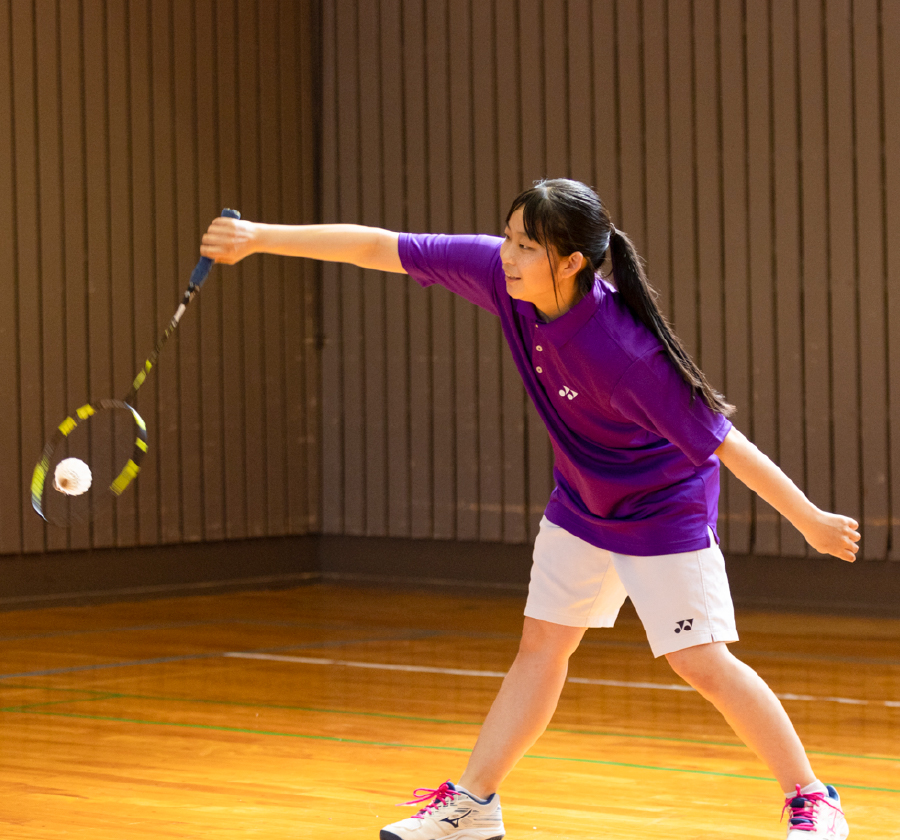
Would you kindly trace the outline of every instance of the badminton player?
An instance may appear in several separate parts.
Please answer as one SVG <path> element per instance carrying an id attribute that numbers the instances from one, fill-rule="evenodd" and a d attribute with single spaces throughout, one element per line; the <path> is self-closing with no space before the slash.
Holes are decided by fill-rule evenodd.
<path id="1" fill-rule="evenodd" d="M 458 782 L 417 790 L 421 811 L 382 829 L 381 840 L 495 840 L 504 836 L 498 790 L 506 776 L 549 724 L 565 681 L 568 661 L 588 627 L 611 627 L 625 598 L 630 597 L 645 628 L 654 656 L 665 656 L 674 670 L 718 709 L 744 743 L 770 768 L 783 794 L 788 840 L 843 840 L 849 832 L 837 792 L 819 780 L 781 703 L 760 676 L 730 653 L 727 644 L 738 639 L 731 596 L 716 530 L 720 462 L 790 521 L 816 551 L 853 562 L 860 537 L 855 520 L 818 509 L 771 460 L 763 454 L 727 419 L 734 409 L 706 380 L 662 315 L 630 238 L 615 228 L 595 191 L 577 181 L 548 179 L 521 193 L 511 205 L 503 237 L 403 234 L 353 225 L 280 226 L 217 218 L 203 238 L 202 254 L 227 264 L 260 252 L 350 263 L 364 268 L 409 274 L 424 287 L 438 283 L 498 317 L 526 389 L 549 432 L 555 456 L 554 485 L 536 540 L 521 645 L 481 730 L 467 766 Z"/>

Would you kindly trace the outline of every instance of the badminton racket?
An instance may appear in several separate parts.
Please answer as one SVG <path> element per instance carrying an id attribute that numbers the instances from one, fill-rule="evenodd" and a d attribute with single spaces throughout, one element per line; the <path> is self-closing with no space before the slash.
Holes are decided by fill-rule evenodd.
<path id="1" fill-rule="evenodd" d="M 109 509 L 111 502 L 120 497 L 136 478 L 148 449 L 147 426 L 135 407 L 137 393 L 156 363 L 163 348 L 178 326 L 187 308 L 202 286 L 214 262 L 211 258 L 201 257 L 192 272 L 188 286 L 178 307 L 156 345 L 136 375 L 127 394 L 121 399 L 104 399 L 83 405 L 60 423 L 46 443 L 34 469 L 30 488 L 33 509 L 47 522 L 64 527 L 93 519 L 103 510 Z M 226 207 L 221 216 L 239 219 L 241 214 Z"/>

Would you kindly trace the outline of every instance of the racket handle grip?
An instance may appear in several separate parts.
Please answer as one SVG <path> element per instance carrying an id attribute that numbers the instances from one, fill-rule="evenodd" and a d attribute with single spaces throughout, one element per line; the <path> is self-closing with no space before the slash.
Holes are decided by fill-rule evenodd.
<path id="1" fill-rule="evenodd" d="M 213 259 L 206 257 L 201 257 L 192 272 L 189 284 L 189 289 L 199 289 L 202 285 L 210 271 L 214 263 Z M 220 216 L 237 219 L 240 219 L 240 212 L 229 208 L 224 208 Z"/>

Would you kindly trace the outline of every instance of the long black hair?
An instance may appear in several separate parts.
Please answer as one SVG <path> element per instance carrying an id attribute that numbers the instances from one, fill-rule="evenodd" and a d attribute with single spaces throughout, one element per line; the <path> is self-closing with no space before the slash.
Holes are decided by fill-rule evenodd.
<path id="1" fill-rule="evenodd" d="M 612 277 L 617 290 L 634 314 L 660 341 L 676 368 L 695 394 L 700 396 L 709 408 L 728 417 L 736 410 L 708 381 L 673 330 L 658 306 L 658 292 L 649 284 L 642 261 L 628 236 L 614 227 L 599 197 L 594 190 L 581 182 L 565 179 L 541 180 L 515 198 L 507 216 L 507 223 L 515 211 L 522 207 L 525 233 L 532 240 L 544 246 L 553 269 L 554 261 L 550 252 L 551 246 L 561 258 L 577 252 L 584 255 L 585 263 L 576 279 L 579 296 L 589 293 L 595 283 L 595 276 L 608 254 L 612 267 Z M 553 271 L 554 288 L 557 279 Z"/>

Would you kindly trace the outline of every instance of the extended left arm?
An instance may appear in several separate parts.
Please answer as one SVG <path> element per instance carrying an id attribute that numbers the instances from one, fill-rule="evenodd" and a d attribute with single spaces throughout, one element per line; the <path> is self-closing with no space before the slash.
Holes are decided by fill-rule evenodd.
<path id="1" fill-rule="evenodd" d="M 740 432 L 733 427 L 715 453 L 721 461 L 735 476 L 788 519 L 803 535 L 809 544 L 820 553 L 833 555 L 848 562 L 853 562 L 859 549 L 858 523 L 851 518 L 822 511 L 812 504 L 783 471 Z"/>

